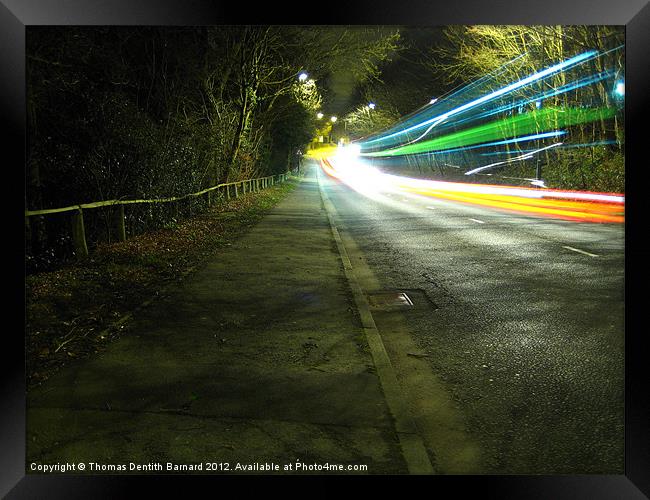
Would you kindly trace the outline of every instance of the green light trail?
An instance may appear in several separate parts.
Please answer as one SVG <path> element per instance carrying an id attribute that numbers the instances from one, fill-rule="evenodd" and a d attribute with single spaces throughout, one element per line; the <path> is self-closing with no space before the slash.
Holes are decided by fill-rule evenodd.
<path id="1" fill-rule="evenodd" d="M 539 133 L 559 128 L 611 118 L 616 114 L 616 108 L 597 108 L 593 109 L 573 108 L 546 108 L 541 110 L 531 111 L 517 116 L 504 118 L 493 122 L 425 141 L 382 151 L 361 154 L 370 157 L 397 156 L 438 151 L 454 148 L 460 148 L 485 142 L 534 133 Z"/>

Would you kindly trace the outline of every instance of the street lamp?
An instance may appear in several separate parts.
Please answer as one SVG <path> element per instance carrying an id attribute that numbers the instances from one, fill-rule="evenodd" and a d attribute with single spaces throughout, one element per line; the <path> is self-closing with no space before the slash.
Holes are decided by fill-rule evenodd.
<path id="1" fill-rule="evenodd" d="M 322 112 L 318 112 L 316 116 L 317 116 L 317 120 L 318 118 L 319 120 L 323 118 L 324 114 Z"/>
<path id="2" fill-rule="evenodd" d="M 618 81 L 615 86 L 614 91 L 615 95 L 618 97 L 624 97 L 625 93 L 625 85 L 623 81 Z"/>
<path id="3" fill-rule="evenodd" d="M 299 74 L 298 79 L 301 82 L 303 82 L 307 80 L 308 76 L 308 74 L 304 72 L 303 72 Z"/>
<path id="4" fill-rule="evenodd" d="M 330 120 L 331 120 L 332 124 L 333 123 L 337 121 L 337 117 L 336 116 L 332 116 Z"/>
<path id="5" fill-rule="evenodd" d="M 368 108 L 371 109 L 375 109 L 376 106 L 375 103 L 371 102 L 368 104 Z"/>

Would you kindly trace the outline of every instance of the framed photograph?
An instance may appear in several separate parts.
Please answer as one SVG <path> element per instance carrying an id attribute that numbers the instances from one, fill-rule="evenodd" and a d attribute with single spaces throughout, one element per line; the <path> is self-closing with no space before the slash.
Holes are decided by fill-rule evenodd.
<path id="1" fill-rule="evenodd" d="M 646 273 L 643 122 L 647 102 L 650 7 L 641 0 L 541 2 L 370 3 L 292 7 L 236 5 L 221 2 L 0 0 L 0 59 L 7 160 L 11 230 L 25 235 L 7 262 L 9 311 L 22 326 L 5 329 L 0 492 L 8 498 L 110 498 L 129 493 L 134 481 L 164 489 L 214 475 L 238 488 L 240 475 L 308 481 L 369 474 L 379 487 L 394 480 L 491 498 L 646 498 L 650 496 L 647 367 L 643 316 Z"/>

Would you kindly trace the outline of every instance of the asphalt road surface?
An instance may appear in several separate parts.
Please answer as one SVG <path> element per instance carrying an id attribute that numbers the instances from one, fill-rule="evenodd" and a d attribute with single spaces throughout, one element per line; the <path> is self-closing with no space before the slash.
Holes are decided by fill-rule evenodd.
<path id="1" fill-rule="evenodd" d="M 370 198 L 321 173 L 321 188 L 337 210 L 337 226 L 343 237 L 357 245 L 359 256 L 384 291 L 407 290 L 417 307 L 400 309 L 409 335 L 456 407 L 465 431 L 480 447 L 480 473 L 521 474 L 624 473 L 624 225 L 618 224 L 581 223 L 520 214 L 403 193 L 380 193 Z M 377 328 L 382 331 L 381 313 Z"/>

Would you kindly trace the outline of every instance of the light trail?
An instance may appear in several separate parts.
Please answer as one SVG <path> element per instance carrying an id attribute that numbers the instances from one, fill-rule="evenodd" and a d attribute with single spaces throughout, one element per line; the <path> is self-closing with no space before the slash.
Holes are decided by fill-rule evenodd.
<path id="1" fill-rule="evenodd" d="M 497 162 L 480 167 L 474 169 L 466 172 L 464 175 L 470 175 L 492 168 L 492 167 L 501 165 L 532 158 L 534 154 L 562 145 L 562 143 L 555 143 L 553 144 L 533 151 L 528 153 L 499 162 Z"/>
<path id="2" fill-rule="evenodd" d="M 364 163 L 363 159 L 378 159 L 387 164 L 405 159 L 409 166 L 421 167 L 421 159 L 431 168 L 445 164 L 465 171 L 465 175 L 493 175 L 481 172 L 498 167 L 506 168 L 517 163 L 518 173 L 532 166 L 526 161 L 538 159 L 544 151 L 547 164 L 553 161 L 549 153 L 558 156 L 558 151 L 570 148 L 591 147 L 617 143 L 612 138 L 600 136 L 600 141 L 585 142 L 584 125 L 613 119 L 621 109 L 621 100 L 594 99 L 605 80 L 617 78 L 618 72 L 606 67 L 605 60 L 597 73 L 589 74 L 586 63 L 624 47 L 620 46 L 605 52 L 591 50 L 557 63 L 495 90 L 497 79 L 517 58 L 470 84 L 439 97 L 382 132 L 354 143 L 352 148 L 342 148 L 333 156 L 325 156 L 321 162 L 324 171 L 364 195 L 379 201 L 385 201 L 383 194 L 414 194 L 527 214 L 579 221 L 624 223 L 624 198 L 623 194 L 547 189 L 542 178 L 528 179 L 535 187 L 522 187 L 456 182 L 446 182 L 384 174 Z M 557 97 L 587 87 L 584 102 L 571 95 L 572 106 L 566 105 L 569 99 Z M 487 164 L 480 158 L 488 155 L 506 155 Z M 535 177 L 541 177 L 539 167 L 535 163 Z"/>
<path id="3" fill-rule="evenodd" d="M 453 98 L 469 93 L 470 90 L 480 86 L 487 81 L 494 80 L 505 72 L 508 66 L 527 55 L 527 53 L 524 53 L 507 62 L 495 70 L 476 80 L 465 86 L 459 86 L 446 93 L 426 104 L 417 110 L 403 117 L 391 127 L 379 134 L 374 134 L 361 141 L 366 144 L 374 140 L 373 137 L 378 136 L 383 140 L 392 131 L 399 131 L 413 122 L 418 122 L 423 116 L 442 108 L 448 107 L 453 108 Z"/>
<path id="4" fill-rule="evenodd" d="M 571 126 L 610 118 L 616 115 L 617 110 L 613 108 L 597 108 L 593 109 L 571 108 L 547 108 L 511 117 L 507 117 L 493 122 L 425 141 L 376 152 L 362 153 L 362 156 L 373 157 L 400 156 L 433 151 L 442 151 L 496 140 L 504 137 L 516 137 L 521 135 L 548 131 L 554 128 Z"/>
<path id="5" fill-rule="evenodd" d="M 616 72 L 613 70 L 607 70 L 596 75 L 585 77 L 576 81 L 532 96 L 527 98 L 503 105 L 499 107 L 470 116 L 466 118 L 455 120 L 449 123 L 441 124 L 437 131 L 439 132 L 450 127 L 457 127 L 460 125 L 499 114 L 500 113 L 506 113 L 519 108 L 527 106 L 531 104 L 541 103 L 546 100 L 587 86 L 615 76 Z"/>
<path id="6" fill-rule="evenodd" d="M 548 133 L 537 134 L 499 141 L 494 142 L 482 143 L 478 145 L 464 147 L 460 148 L 448 149 L 440 151 L 429 151 L 412 155 L 412 156 L 423 155 L 429 155 L 446 154 L 465 151 L 497 145 L 516 144 L 514 143 L 524 142 L 565 135 L 567 131 L 553 131 Z M 463 168 L 459 166 L 447 165 L 456 168 Z M 530 152 L 535 150 L 530 150 L 528 151 L 520 151 L 523 152 Z"/>
<path id="7" fill-rule="evenodd" d="M 578 148 L 600 146 L 617 144 L 617 140 L 604 140 L 602 141 L 596 141 L 587 143 L 573 144 L 562 144 L 561 146 L 557 146 L 561 149 L 573 149 Z M 478 156 L 480 156 L 512 155 L 513 154 L 534 152 L 536 150 L 530 149 L 526 150 L 520 150 L 515 152 L 511 151 L 499 151 L 486 153 L 482 153 Z M 496 144 L 497 143 L 493 143 L 489 145 Z"/>
<path id="8" fill-rule="evenodd" d="M 557 73 L 568 68 L 584 62 L 598 55 L 598 51 L 588 51 L 539 72 L 533 74 L 523 79 L 492 92 L 479 98 L 464 104 L 442 114 L 397 132 L 374 139 L 365 141 L 362 145 L 368 145 L 380 141 L 391 138 L 432 125 L 437 124 L 451 117 L 462 113 L 513 91 Z"/>
<path id="9" fill-rule="evenodd" d="M 368 157 L 384 158 L 422 155 L 432 159 L 434 155 L 459 154 L 463 157 L 448 157 L 452 163 L 465 163 L 469 171 L 481 167 L 477 157 L 473 159 L 467 155 L 473 150 L 504 144 L 511 144 L 566 135 L 563 146 L 555 151 L 581 147 L 591 147 L 581 134 L 576 143 L 570 144 L 574 132 L 580 133 L 578 127 L 590 123 L 612 119 L 621 109 L 621 98 L 615 98 L 607 102 L 593 101 L 593 96 L 599 93 L 594 85 L 609 87 L 614 85 L 620 71 L 605 67 L 608 63 L 603 59 L 599 72 L 588 74 L 591 68 L 587 63 L 623 49 L 624 45 L 602 52 L 591 50 L 559 62 L 515 82 L 495 89 L 499 77 L 508 70 L 508 66 L 525 56 L 525 53 L 466 86 L 438 97 L 382 132 L 356 142 L 362 149 L 361 154 Z M 587 105 L 562 106 L 558 97 L 584 89 Z M 539 149 L 545 145 L 539 142 L 526 151 L 514 151 L 515 156 Z M 485 150 L 476 153 L 492 154 Z"/>
<path id="10" fill-rule="evenodd" d="M 517 187 L 439 181 L 420 179 L 384 174 L 355 160 L 353 154 L 348 153 L 321 160 L 321 167 L 326 174 L 341 181 L 361 193 L 375 199 L 383 192 L 405 192 L 419 195 L 526 214 L 543 216 L 583 222 L 624 223 L 624 196 L 620 194 Z"/>

